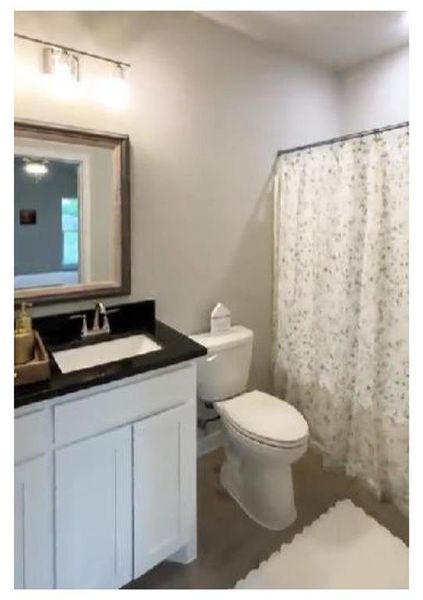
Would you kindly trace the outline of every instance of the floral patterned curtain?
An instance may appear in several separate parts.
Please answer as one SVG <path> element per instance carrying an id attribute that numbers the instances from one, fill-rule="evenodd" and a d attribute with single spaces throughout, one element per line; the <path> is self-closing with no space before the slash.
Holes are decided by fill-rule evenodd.
<path id="1" fill-rule="evenodd" d="M 274 325 L 273 368 L 275 393 L 299 408 L 309 422 L 312 442 L 320 448 L 326 465 L 343 467 L 349 475 L 361 477 L 383 500 L 395 502 L 404 512 L 408 512 L 408 126 L 286 154 L 279 157 L 275 167 L 275 234 Z"/>

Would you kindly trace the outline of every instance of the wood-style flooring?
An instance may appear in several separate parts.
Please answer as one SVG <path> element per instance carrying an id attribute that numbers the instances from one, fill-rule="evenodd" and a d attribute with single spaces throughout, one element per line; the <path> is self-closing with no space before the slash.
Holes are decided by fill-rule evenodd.
<path id="1" fill-rule="evenodd" d="M 292 540 L 293 536 L 323 513 L 339 499 L 349 498 L 394 534 L 408 544 L 408 521 L 394 505 L 381 503 L 357 481 L 338 472 L 323 470 L 319 454 L 310 449 L 294 466 L 293 473 L 298 519 L 292 526 L 281 532 L 266 530 L 247 517 L 234 500 L 224 491 L 219 481 L 219 470 L 223 460 L 223 448 L 198 460 L 198 559 L 187 566 L 166 561 L 124 587 L 134 589 L 223 589 L 232 588 L 236 582 L 266 559 L 284 543 Z"/>

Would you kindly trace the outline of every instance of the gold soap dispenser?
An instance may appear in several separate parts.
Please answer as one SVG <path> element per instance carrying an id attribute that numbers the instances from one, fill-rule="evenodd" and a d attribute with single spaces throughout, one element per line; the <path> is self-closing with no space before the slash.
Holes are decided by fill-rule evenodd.
<path id="1" fill-rule="evenodd" d="M 34 332 L 32 326 L 32 319 L 26 310 L 31 304 L 24 302 L 22 302 L 20 311 L 16 319 L 14 335 L 14 364 L 17 365 L 27 363 L 34 359 Z"/>

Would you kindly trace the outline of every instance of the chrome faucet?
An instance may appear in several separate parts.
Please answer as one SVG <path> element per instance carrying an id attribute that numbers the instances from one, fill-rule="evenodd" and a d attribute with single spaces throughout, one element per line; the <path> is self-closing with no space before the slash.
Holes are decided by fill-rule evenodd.
<path id="1" fill-rule="evenodd" d="M 103 335 L 107 335 L 111 333 L 110 322 L 109 324 L 108 313 L 118 312 L 119 308 L 111 308 L 108 312 L 103 302 L 99 301 L 95 302 L 93 325 L 91 330 L 88 329 L 87 322 L 87 314 L 81 314 L 71 315 L 69 319 L 82 319 L 82 327 L 80 337 L 83 339 Z M 100 328 L 100 317 L 102 317 L 102 324 Z"/>
<path id="2" fill-rule="evenodd" d="M 95 305 L 94 319 L 91 334 L 103 333 L 108 334 L 110 333 L 110 326 L 107 314 L 106 308 L 103 302 L 97 301 Z M 100 321 L 100 314 L 102 317 L 102 326 L 101 329 L 99 323 Z"/>

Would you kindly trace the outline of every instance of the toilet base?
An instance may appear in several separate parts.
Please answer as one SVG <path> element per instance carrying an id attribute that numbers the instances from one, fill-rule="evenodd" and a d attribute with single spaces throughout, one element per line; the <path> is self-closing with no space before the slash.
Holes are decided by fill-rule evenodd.
<path id="1" fill-rule="evenodd" d="M 262 526 L 271 530 L 282 530 L 293 524 L 297 516 L 294 498 L 291 464 L 305 453 L 306 445 L 292 450 L 281 449 L 270 447 L 246 438 L 241 435 L 224 421 L 224 437 L 225 461 L 220 472 L 220 480 L 223 487 L 239 505 L 249 517 Z"/>
<path id="2" fill-rule="evenodd" d="M 277 524 L 263 521 L 256 515 L 249 511 L 242 501 L 238 490 L 234 484 L 233 476 L 231 477 L 229 465 L 226 461 L 222 466 L 220 472 L 220 476 L 219 478 L 222 486 L 228 493 L 238 504 L 243 511 L 254 521 L 261 526 L 267 529 L 277 531 L 283 530 L 293 524 L 297 518 L 297 513 L 295 507 L 285 514 L 283 520 L 278 522 Z"/>

